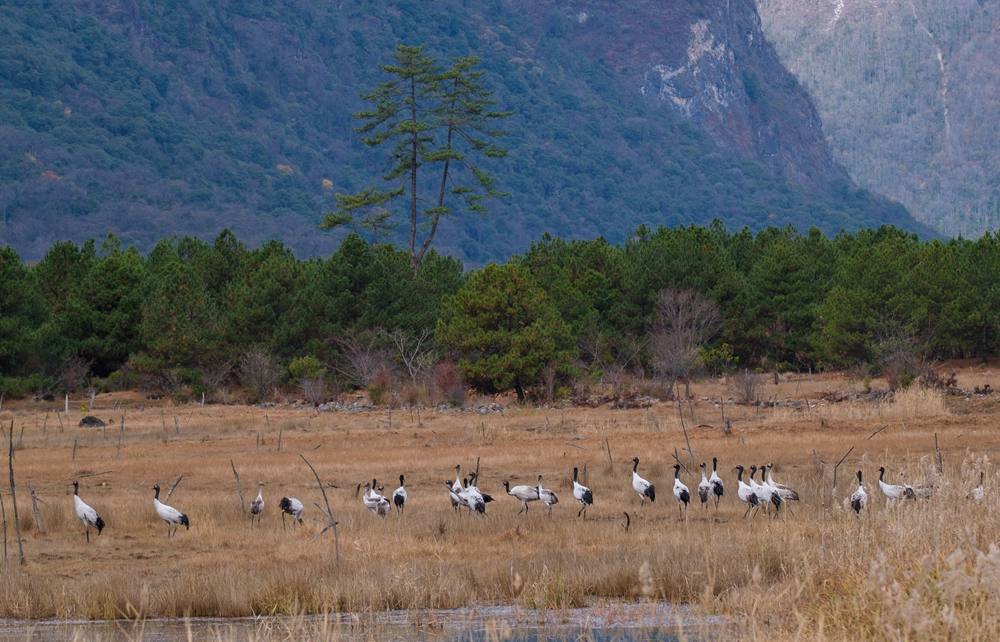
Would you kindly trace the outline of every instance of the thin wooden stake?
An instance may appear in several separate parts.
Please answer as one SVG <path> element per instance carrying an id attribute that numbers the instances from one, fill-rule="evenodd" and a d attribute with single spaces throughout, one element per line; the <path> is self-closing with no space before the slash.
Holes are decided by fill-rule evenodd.
<path id="1" fill-rule="evenodd" d="M 176 415 L 172 418 L 174 418 L 175 430 L 175 435 L 179 435 L 179 424 L 177 416 Z"/>
<path id="2" fill-rule="evenodd" d="M 72 461 L 75 461 L 76 454 L 77 450 L 78 440 L 74 437 L 72 456 Z"/>
<path id="3" fill-rule="evenodd" d="M 604 440 L 608 463 L 609 467 L 613 468 L 613 462 L 612 455 L 608 439 L 606 436 Z"/>
<path id="4" fill-rule="evenodd" d="M 241 511 L 242 515 L 246 513 L 245 498 L 242 490 L 240 478 L 232 459 L 230 459 L 231 468 L 235 478 L 236 490 L 240 503 Z"/>
<path id="5" fill-rule="evenodd" d="M 677 403 L 677 407 L 681 425 L 687 448 L 690 459 L 692 462 L 694 459 L 694 455 L 690 443 L 684 420 L 681 404 L 680 400 L 678 398 Z M 686 465 L 684 469 L 687 469 Z"/>
<path id="6" fill-rule="evenodd" d="M 125 417 L 123 413 L 120 422 L 120 426 L 119 437 L 117 445 L 117 451 L 116 456 L 119 457 L 121 456 L 121 451 L 123 444 L 125 433 Z"/>
<path id="7" fill-rule="evenodd" d="M 62 416 L 58 413 L 56 413 L 57 418 L 59 422 L 60 430 L 60 432 L 64 432 L 64 427 L 62 419 Z"/>
<path id="8" fill-rule="evenodd" d="M 32 510 L 36 531 L 42 534 L 46 533 L 46 530 L 42 516 L 38 508 L 38 498 L 35 489 L 29 481 L 28 485 L 32 506 Z"/>
<path id="9" fill-rule="evenodd" d="M 936 455 L 936 465 L 938 475 L 943 474 L 943 460 L 941 451 L 939 447 L 938 440 L 938 436 L 936 432 L 934 434 L 934 439 Z"/>
<path id="10" fill-rule="evenodd" d="M 13 435 L 14 420 L 10 422 L 10 434 L 8 448 L 9 486 L 9 491 L 11 495 L 13 508 L 13 515 L 15 530 L 15 535 L 17 539 L 19 554 L 19 563 L 22 565 L 26 564 L 26 560 L 23 548 L 23 543 L 21 537 L 16 499 L 16 490 L 15 477 L 13 465 L 14 458 Z"/>
<path id="11" fill-rule="evenodd" d="M 169 501 L 172 494 L 181 482 L 184 476 L 182 473 L 175 481 L 167 493 L 164 502 Z"/>
<path id="12" fill-rule="evenodd" d="M 854 444 L 848 450 L 841 458 L 834 467 L 833 472 L 833 490 L 836 491 L 837 485 L 837 472 L 839 467 L 850 454 L 854 449 Z"/>
<path id="13" fill-rule="evenodd" d="M 4 547 L 4 566 L 6 567 L 8 563 L 8 529 L 5 505 L 5 502 L 3 501 L 2 492 L 0 492 L 0 516 L 2 516 Z"/>

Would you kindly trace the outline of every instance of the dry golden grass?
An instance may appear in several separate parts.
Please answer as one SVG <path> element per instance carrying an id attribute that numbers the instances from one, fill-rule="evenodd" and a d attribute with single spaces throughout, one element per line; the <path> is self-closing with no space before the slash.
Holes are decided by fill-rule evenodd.
<path id="1" fill-rule="evenodd" d="M 19 509 L 28 564 L 18 568 L 12 533 L 0 594 L 0 616 L 19 618 L 226 616 L 455 607 L 487 603 L 553 608 L 586 605 L 596 598 L 665 600 L 693 604 L 702 612 L 733 615 L 743 637 L 861 639 L 990 638 L 1000 636 L 1000 553 L 991 547 L 1000 535 L 999 476 L 989 460 L 1000 444 L 1000 414 L 991 402 L 946 399 L 927 391 L 910 391 L 882 404 L 815 404 L 801 410 L 725 406 L 734 434 L 722 435 L 717 401 L 726 385 L 715 381 L 694 385 L 695 402 L 682 409 L 696 462 L 719 456 L 728 493 L 719 512 L 692 507 L 683 521 L 670 491 L 674 450 L 687 460 L 678 411 L 672 403 L 641 410 L 511 408 L 502 415 L 438 412 L 317 413 L 305 408 L 151 407 L 134 395 L 99 396 L 95 415 L 118 421 L 123 403 L 127 433 L 119 454 L 117 423 L 105 432 L 76 428 L 81 413 L 72 411 L 61 432 L 55 415 L 26 402 L 5 410 L 0 421 L 14 420 Z M 778 480 L 797 488 L 804 498 L 785 519 L 745 521 L 735 498 L 734 465 L 774 461 Z M 479 456 L 483 489 L 497 497 L 484 520 L 451 512 L 442 481 L 453 477 L 456 462 L 470 468 Z M 406 474 L 411 499 L 405 515 L 381 519 L 365 511 L 355 493 L 356 484 L 377 476 L 390 494 L 400 473 Z M 878 465 L 914 484 L 932 477 L 938 491 L 932 500 L 888 509 L 877 492 Z M 536 504 L 527 516 L 517 516 L 518 502 L 503 495 L 501 480 L 531 483 L 540 472 L 562 500 L 550 519 Z M 169 502 L 191 516 L 192 528 L 169 541 L 151 506 L 153 483 L 167 486 L 182 472 L 185 479 Z M 766 398 L 818 400 L 822 392 L 852 385 L 838 376 L 767 383 Z M 340 531 L 341 566 L 336 568 L 331 537 L 319 537 L 319 494 L 299 452 L 313 462 L 328 488 Z M 87 545 L 72 511 L 71 480 L 81 479 L 81 494 L 108 522 L 107 531 Z M 250 530 L 234 493 L 230 458 L 239 469 L 248 501 L 263 479 L 267 508 L 261 529 Z M 597 501 L 586 521 L 578 520 L 568 478 L 574 464 L 585 468 Z M 629 458 L 642 457 L 641 474 L 658 485 L 658 503 L 641 509 L 629 483 Z M 861 466 L 874 501 L 859 520 L 841 506 Z M 283 531 L 276 503 L 284 495 L 298 495 L 306 504 L 306 528 Z M 28 481 L 38 489 L 47 533 L 34 529 L 27 492 Z M 987 471 L 988 498 L 979 506 L 964 500 L 979 470 Z M 934 433 L 943 450 L 944 476 L 933 474 Z M 838 471 L 838 489 L 832 490 L 833 466 L 853 444 L 854 450 Z M 981 368 L 960 372 L 960 384 L 985 378 Z M 625 510 L 633 517 L 628 533 L 623 527 Z"/>

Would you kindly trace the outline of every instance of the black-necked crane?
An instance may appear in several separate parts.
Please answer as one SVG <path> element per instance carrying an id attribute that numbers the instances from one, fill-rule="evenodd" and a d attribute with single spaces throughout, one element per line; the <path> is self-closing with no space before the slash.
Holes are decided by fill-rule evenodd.
<path id="1" fill-rule="evenodd" d="M 632 484 L 632 488 L 640 497 L 640 506 L 643 506 L 646 499 L 649 499 L 651 503 L 655 501 L 655 488 L 653 484 L 640 476 L 637 471 L 639 463 L 639 457 L 633 457 Z"/>
<path id="2" fill-rule="evenodd" d="M 755 476 L 758 469 L 756 465 L 751 465 L 749 478 L 750 486 L 753 491 L 761 502 L 767 509 L 769 504 L 775 507 L 776 513 L 780 508 L 782 501 L 776 490 L 770 487 L 764 479 L 764 472 L 761 468 L 761 479 L 762 483 L 756 483 Z"/>
<path id="3" fill-rule="evenodd" d="M 707 509 L 712 487 L 706 473 L 707 466 L 705 462 L 700 463 L 701 479 L 697 488 L 700 502 L 703 508 Z"/>
<path id="4" fill-rule="evenodd" d="M 180 525 L 184 525 L 189 531 L 190 525 L 189 519 L 185 514 L 173 507 L 165 504 L 159 500 L 160 488 L 159 483 L 153 486 L 154 493 L 153 506 L 158 517 L 165 522 L 167 528 L 168 538 L 173 536 Z"/>
<path id="5" fill-rule="evenodd" d="M 586 511 L 589 506 L 593 504 L 593 494 L 590 488 L 583 485 L 578 482 L 578 467 L 573 467 L 573 497 L 582 505 L 578 513 L 578 517 L 582 516 L 586 518 Z"/>
<path id="6" fill-rule="evenodd" d="M 888 501 L 893 504 L 897 501 L 903 499 L 915 499 L 915 495 L 912 489 L 905 485 L 897 484 L 892 484 L 885 482 L 884 478 L 885 474 L 885 466 L 879 468 L 879 488 Z"/>
<path id="7" fill-rule="evenodd" d="M 868 500 L 868 494 L 863 484 L 862 471 L 858 469 L 857 473 L 858 487 L 850 497 L 850 504 L 853 511 L 860 516 L 860 512 L 866 507 Z"/>
<path id="8" fill-rule="evenodd" d="M 793 489 L 787 486 L 774 481 L 772 471 L 774 466 L 772 462 L 766 465 L 766 481 L 768 485 L 775 489 L 783 501 L 799 501 L 799 494 Z"/>
<path id="9" fill-rule="evenodd" d="M 392 499 L 393 503 L 396 508 L 398 513 L 402 513 L 403 511 L 408 497 L 403 474 L 401 474 L 399 478 L 399 487 L 393 492 Z"/>
<path id="10" fill-rule="evenodd" d="M 467 482 L 459 496 L 462 500 L 464 505 L 468 507 L 469 511 L 481 515 L 485 515 L 486 507 L 486 501 L 483 495 L 476 486 Z"/>
<path id="11" fill-rule="evenodd" d="M 681 466 L 679 463 L 674 465 L 674 477 L 673 494 L 678 501 L 679 511 L 679 515 L 683 520 L 683 512 L 687 507 L 690 500 L 690 495 L 688 487 L 680 481 L 680 474 Z"/>
<path id="12" fill-rule="evenodd" d="M 283 527 L 283 531 L 285 527 L 285 515 L 291 516 L 293 520 L 293 524 L 303 524 L 303 520 L 302 516 L 304 511 L 304 505 L 300 500 L 294 497 L 283 497 L 278 504 L 281 511 Z"/>
<path id="13" fill-rule="evenodd" d="M 455 466 L 456 474 L 455 482 L 448 482 L 448 485 L 451 490 L 450 498 L 453 509 L 457 511 L 461 507 L 465 505 L 460 495 L 464 487 L 460 472 L 460 464 Z"/>
<path id="14" fill-rule="evenodd" d="M 970 500 L 978 502 L 982 501 L 985 497 L 984 472 L 980 470 L 979 477 L 979 484 L 970 490 L 967 496 Z"/>
<path id="15" fill-rule="evenodd" d="M 362 497 L 363 504 L 369 511 L 382 517 L 388 515 L 390 508 L 389 501 L 375 490 L 376 480 L 374 480 L 370 483 L 366 482 L 365 487 L 365 491 Z"/>
<path id="16" fill-rule="evenodd" d="M 724 494 L 724 484 L 717 472 L 717 457 L 712 458 L 713 466 L 711 475 L 708 479 L 712 486 L 712 491 L 715 498 L 715 504 L 717 509 L 719 504 L 719 503 Z"/>
<path id="17" fill-rule="evenodd" d="M 745 470 L 742 465 L 737 465 L 735 469 L 737 473 L 737 496 L 740 501 L 747 504 L 747 509 L 744 515 L 744 518 L 748 516 L 751 510 L 760 506 L 760 500 L 749 484 L 744 482 L 742 478 Z"/>
<path id="18" fill-rule="evenodd" d="M 74 497 L 74 508 L 76 516 L 85 526 L 86 541 L 89 543 L 89 532 L 91 528 L 95 529 L 99 536 L 105 526 L 105 523 L 96 510 L 87 504 L 78 495 L 79 481 L 73 481 Z"/>
<path id="19" fill-rule="evenodd" d="M 478 472 L 474 472 L 469 477 L 466 488 L 471 488 L 483 498 L 484 503 L 489 503 L 494 501 L 494 498 L 489 494 L 481 491 L 478 487 Z"/>
<path id="20" fill-rule="evenodd" d="M 444 484 L 448 490 L 450 502 L 453 510 L 457 511 L 460 508 L 466 505 L 460 493 L 462 491 L 456 492 L 453 483 L 449 480 L 445 480 Z"/>
<path id="21" fill-rule="evenodd" d="M 503 486 L 507 494 L 519 500 L 522 504 L 521 510 L 519 508 L 518 514 L 524 513 L 528 512 L 528 503 L 534 501 L 539 501 L 538 491 L 536 487 L 527 485 L 516 485 L 511 487 L 508 480 L 503 480 Z"/>
<path id="22" fill-rule="evenodd" d="M 253 526 L 255 519 L 259 525 L 265 505 L 264 503 L 263 492 L 264 482 L 259 480 L 258 487 L 258 493 L 255 499 L 250 504 L 250 525 Z"/>
<path id="23" fill-rule="evenodd" d="M 537 481 L 537 489 L 540 501 L 548 507 L 549 516 L 551 517 L 551 512 L 554 505 L 558 504 L 559 500 L 557 495 L 553 490 L 542 487 L 542 475 L 540 474 Z"/>

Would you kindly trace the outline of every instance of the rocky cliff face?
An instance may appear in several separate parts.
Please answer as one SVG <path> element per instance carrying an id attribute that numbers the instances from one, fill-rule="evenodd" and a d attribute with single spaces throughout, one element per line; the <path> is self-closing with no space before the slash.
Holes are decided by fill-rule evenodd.
<path id="1" fill-rule="evenodd" d="M 193 0 L 167 9 L 156 0 L 26 2 L 0 4 L 0 215 L 0 238 L 35 259 L 57 238 L 101 237 L 110 230 L 144 249 L 166 234 L 214 235 L 226 225 L 251 243 L 278 236 L 303 255 L 328 253 L 338 239 L 315 231 L 334 194 L 369 186 L 384 170 L 383 158 L 360 144 L 351 115 L 363 107 L 358 94 L 381 80 L 379 68 L 398 42 L 422 43 L 439 59 L 478 54 L 500 105 L 514 114 L 507 125 L 509 158 L 492 166 L 498 186 L 511 196 L 490 206 L 493 217 L 450 220 L 440 237 L 440 248 L 475 263 L 520 251 L 543 233 L 624 241 L 638 225 L 706 223 L 717 217 L 731 227 L 777 225 L 817 226 L 828 232 L 884 223 L 922 230 L 903 208 L 859 189 L 833 160 L 811 101 L 765 39 L 753 0 L 474 0 L 338 2 Z"/>
<path id="2" fill-rule="evenodd" d="M 827 136 L 837 158 L 860 184 L 904 203 L 915 216 L 946 233 L 977 236 L 984 231 L 1000 227 L 1000 49 L 1000 3 L 996 0 L 810 0 L 758 0 L 766 34 L 775 45 L 783 60 L 809 89 L 819 107 Z"/>

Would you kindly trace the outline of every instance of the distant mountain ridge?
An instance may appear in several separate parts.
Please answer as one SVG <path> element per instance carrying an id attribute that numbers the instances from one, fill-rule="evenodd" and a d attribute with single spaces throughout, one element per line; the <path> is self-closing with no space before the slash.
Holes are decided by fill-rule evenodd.
<path id="1" fill-rule="evenodd" d="M 0 240 L 37 259 L 55 239 L 100 236 L 111 230 L 142 248 L 171 233 L 210 236 L 227 226 L 252 244 L 276 236 L 302 255 L 324 254 L 337 245 L 338 236 L 315 229 L 335 191 L 359 190 L 385 169 L 383 160 L 360 145 L 351 114 L 363 106 L 358 94 L 379 80 L 378 64 L 387 60 L 396 42 L 423 43 L 438 57 L 478 54 L 501 106 L 515 113 L 507 125 L 509 158 L 495 165 L 498 183 L 511 197 L 491 205 L 490 217 L 449 220 L 439 238 L 439 248 L 476 264 L 522 250 L 543 233 L 624 241 L 638 225 L 705 223 L 717 217 L 731 227 L 776 225 L 817 226 L 828 232 L 887 223 L 926 234 L 901 206 L 857 188 L 833 160 L 811 101 L 765 40 L 753 0 L 608 3 L 603 1 L 375 1 L 367 3 L 334 3 L 196 0 L 165 6 L 152 0 L 46 2 L 26 0 L 0 6 Z"/>
<path id="2" fill-rule="evenodd" d="M 796 73 L 814 96 L 835 156 L 859 183 L 904 204 L 916 218 L 948 235 L 980 236 L 984 231 L 1000 229 L 1000 66 L 1000 0 L 885 0 L 877 3 L 869 0 L 758 0 L 766 32 L 791 70 Z"/>

